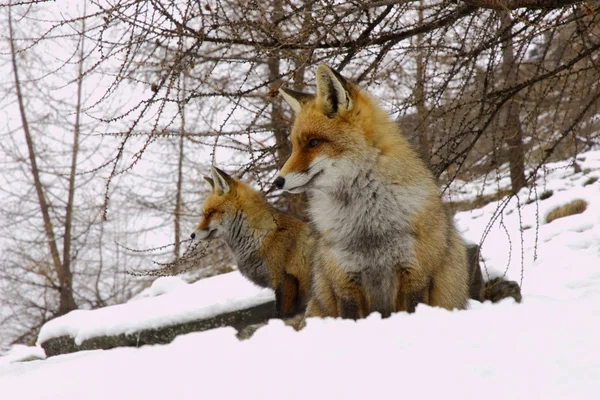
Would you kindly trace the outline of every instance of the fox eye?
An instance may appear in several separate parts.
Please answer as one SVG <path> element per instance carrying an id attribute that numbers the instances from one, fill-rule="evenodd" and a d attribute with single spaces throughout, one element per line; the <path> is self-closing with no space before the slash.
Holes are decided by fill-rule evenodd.
<path id="1" fill-rule="evenodd" d="M 321 143 L 321 139 L 312 138 L 314 139 L 310 139 L 307 144 L 307 148 L 312 148 L 316 146 Z"/>
<path id="2" fill-rule="evenodd" d="M 207 219 L 211 217 L 215 212 L 215 210 L 212 210 L 208 211 L 204 213 L 204 217 Z"/>

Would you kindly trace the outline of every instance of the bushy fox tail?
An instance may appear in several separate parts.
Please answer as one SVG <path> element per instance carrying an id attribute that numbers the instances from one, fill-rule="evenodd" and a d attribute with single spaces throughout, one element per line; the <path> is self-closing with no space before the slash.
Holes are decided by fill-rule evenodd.
<path id="1" fill-rule="evenodd" d="M 513 297 L 516 302 L 520 303 L 522 298 L 521 293 L 520 287 L 517 282 L 511 281 L 506 280 L 500 277 L 497 277 L 485 282 L 484 293 L 484 300 L 489 300 L 494 303 L 508 297 Z"/>
<path id="2" fill-rule="evenodd" d="M 505 280 L 501 277 L 493 278 L 486 282 L 483 280 L 483 276 L 479 262 L 479 246 L 475 244 L 467 245 L 467 251 L 470 274 L 469 298 L 482 302 L 486 300 L 490 300 L 494 303 L 508 297 L 513 297 L 517 303 L 521 302 L 522 297 L 520 287 L 517 282 Z"/>

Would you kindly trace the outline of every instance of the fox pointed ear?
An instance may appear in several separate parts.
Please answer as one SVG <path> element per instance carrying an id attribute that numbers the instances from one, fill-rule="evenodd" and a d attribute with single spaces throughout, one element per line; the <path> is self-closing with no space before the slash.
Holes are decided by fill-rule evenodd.
<path id="1" fill-rule="evenodd" d="M 341 110 L 350 110 L 353 106 L 353 99 L 349 89 L 350 85 L 347 80 L 338 73 L 326 65 L 322 64 L 316 68 L 316 75 L 317 95 L 321 100 L 324 107 L 324 113 L 331 116 Z"/>
<path id="2" fill-rule="evenodd" d="M 214 190 L 214 186 L 215 187 L 213 179 L 209 177 L 205 176 L 203 178 L 207 184 L 207 188 L 211 191 Z"/>
<path id="3" fill-rule="evenodd" d="M 233 185 L 233 178 L 225 173 L 225 172 L 214 166 L 210 166 L 210 173 L 212 176 L 215 186 L 215 190 L 218 195 L 222 195 L 226 194 L 230 192 Z"/>
<path id="4" fill-rule="evenodd" d="M 314 95 L 300 92 L 282 87 L 278 90 L 283 98 L 290 106 L 294 111 L 297 115 L 301 109 L 303 104 L 314 98 Z"/>

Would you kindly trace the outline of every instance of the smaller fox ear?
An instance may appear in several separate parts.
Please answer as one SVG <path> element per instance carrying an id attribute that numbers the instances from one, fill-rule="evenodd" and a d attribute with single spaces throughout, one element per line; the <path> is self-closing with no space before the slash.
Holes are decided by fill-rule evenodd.
<path id="1" fill-rule="evenodd" d="M 212 178 L 205 176 L 203 178 L 207 184 L 207 188 L 211 191 L 214 190 L 214 182 Z"/>
<path id="2" fill-rule="evenodd" d="M 218 168 L 211 166 L 211 173 L 213 180 L 214 185 L 214 189 L 218 195 L 223 195 L 229 193 L 231 189 L 233 183 L 233 179 L 226 173 Z"/>
<path id="3" fill-rule="evenodd" d="M 296 114 L 300 112 L 302 105 L 315 97 L 314 95 L 300 92 L 285 88 L 281 87 L 279 91 L 285 101 L 289 104 Z"/>
<path id="4" fill-rule="evenodd" d="M 321 100 L 324 107 L 324 113 L 327 115 L 334 115 L 340 110 L 350 110 L 353 106 L 353 100 L 349 88 L 349 82 L 338 73 L 326 65 L 322 64 L 317 67 L 316 74 L 317 95 Z"/>

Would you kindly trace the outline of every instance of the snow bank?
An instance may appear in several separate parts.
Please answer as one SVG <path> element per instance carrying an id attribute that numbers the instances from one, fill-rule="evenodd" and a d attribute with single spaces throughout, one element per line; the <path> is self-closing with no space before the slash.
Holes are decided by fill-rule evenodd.
<path id="1" fill-rule="evenodd" d="M 16 362 L 28 361 L 38 359 L 45 359 L 46 357 L 44 350 L 40 347 L 34 346 L 17 345 L 13 345 L 10 349 L 6 355 L 0 357 L 0 366 L 1 366 Z"/>
<path id="2" fill-rule="evenodd" d="M 32 399 L 76 399 L 137 398 L 146 400 L 171 398 L 184 399 L 213 398 L 276 399 L 339 398 L 350 399 L 419 398 L 478 399 L 595 399 L 600 389 L 600 349 L 598 345 L 597 322 L 600 317 L 600 308 L 577 307 L 534 298 L 518 306 L 510 299 L 495 305 L 477 305 L 470 311 L 451 312 L 420 305 L 415 315 L 397 314 L 384 321 L 375 315 L 361 321 L 309 320 L 307 328 L 298 333 L 273 319 L 267 327 L 259 329 L 251 340 L 239 342 L 232 327 L 181 336 L 168 345 L 85 352 L 0 369 L 0 387 L 7 398 Z"/>
<path id="3" fill-rule="evenodd" d="M 470 310 L 452 312 L 420 305 L 414 314 L 399 313 L 383 321 L 378 314 L 359 321 L 310 319 L 304 331 L 296 332 L 276 319 L 257 331 L 249 341 L 237 341 L 234 328 L 223 328 L 178 337 L 172 344 L 87 352 L 53 357 L 46 360 L 0 366 L 0 388 L 3 398 L 36 399 L 70 399 L 142 398 L 146 400 L 214 398 L 298 399 L 317 398 L 372 399 L 414 397 L 429 399 L 598 399 L 600 385 L 600 183 L 584 184 L 591 177 L 600 176 L 600 152 L 590 152 L 580 164 L 594 170 L 588 174 L 574 174 L 562 164 L 551 165 L 539 182 L 539 192 L 550 188 L 555 194 L 546 200 L 526 205 L 519 212 L 513 200 L 493 225 L 489 226 L 499 203 L 457 215 L 457 225 L 467 241 L 478 242 L 488 230 L 482 251 L 488 271 L 495 275 L 505 273 L 510 279 L 523 280 L 523 301 L 520 305 L 508 298 L 497 304 L 472 302 Z M 576 198 L 585 199 L 590 204 L 584 213 L 544 224 L 543 218 L 551 209 Z M 165 283 L 160 297 L 131 302 L 128 307 L 154 300 L 157 309 L 161 299 L 189 289 Z M 105 326 L 115 325 L 122 329 L 123 320 L 137 317 L 136 310 L 124 307 L 122 321 L 116 312 L 106 316 Z M 96 329 L 92 318 L 88 318 L 79 326 L 82 331 Z M 190 299 L 177 301 L 170 310 L 180 310 L 194 301 Z M 480 191 L 476 184 L 464 188 L 471 193 Z M 527 192 L 521 192 L 521 204 L 525 203 Z M 165 311 L 161 318 L 174 318 Z M 536 223 L 539 219 L 540 227 L 536 235 Z M 220 291 L 215 287 L 206 291 Z"/>
<path id="4" fill-rule="evenodd" d="M 39 334 L 37 343 L 41 344 L 51 338 L 62 336 L 71 336 L 77 345 L 90 338 L 100 336 L 124 334 L 207 318 L 221 314 L 251 307 L 274 300 L 273 290 L 258 287 L 249 281 L 236 271 L 188 284 L 177 277 L 166 277 L 156 279 L 151 287 L 139 298 L 128 303 L 92 310 L 77 310 L 49 322 L 43 326 Z"/>

